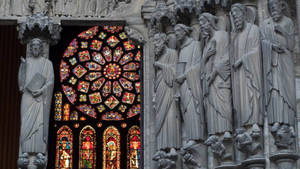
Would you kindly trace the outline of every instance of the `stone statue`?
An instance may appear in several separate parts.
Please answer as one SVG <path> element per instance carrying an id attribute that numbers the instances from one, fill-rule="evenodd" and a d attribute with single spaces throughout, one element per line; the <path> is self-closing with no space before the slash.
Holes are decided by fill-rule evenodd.
<path id="1" fill-rule="evenodd" d="M 204 155 L 207 151 L 207 146 L 203 144 L 206 136 L 206 132 L 203 107 L 202 91 L 200 75 L 201 65 L 201 51 L 200 42 L 192 39 L 189 36 L 192 31 L 191 27 L 181 24 L 177 24 L 175 27 L 175 32 L 179 46 L 179 57 L 178 62 L 176 66 L 176 74 L 177 76 L 176 81 L 178 86 L 178 90 L 176 93 L 176 97 L 179 102 L 180 111 L 183 119 L 183 140 L 185 149 L 184 152 L 190 154 L 188 159 L 183 161 L 186 167 L 190 166 L 194 169 L 201 164 L 202 168 L 206 166 L 206 156 Z M 197 165 L 192 165 L 190 160 L 197 161 Z M 187 149 L 192 149 L 193 151 L 186 152 Z M 201 156 L 196 155 L 201 153 Z"/>
<path id="2" fill-rule="evenodd" d="M 178 156 L 178 155 L 174 149 L 170 149 L 172 150 L 168 153 L 167 153 L 164 151 L 159 151 L 154 155 L 153 160 L 158 162 L 158 165 L 159 169 L 176 169 L 176 163 Z"/>
<path id="3" fill-rule="evenodd" d="M 236 129 L 236 134 L 235 132 L 236 137 L 235 142 L 236 140 L 236 146 L 238 150 L 246 154 L 248 158 L 252 156 L 254 156 L 258 154 L 263 148 L 260 142 L 261 132 L 260 128 L 255 124 L 253 128 L 252 129 L 251 133 L 247 132 L 247 130 L 243 127 Z"/>
<path id="4" fill-rule="evenodd" d="M 35 38 L 30 41 L 30 53 L 26 60 L 23 58 L 21 58 L 21 63 L 19 73 L 19 88 L 22 93 L 21 108 L 21 118 L 20 151 L 19 149 L 20 158 L 23 158 L 22 154 L 27 153 L 30 155 L 34 154 L 36 160 L 39 165 L 45 160 L 45 157 L 40 157 L 46 155 L 47 151 L 48 131 L 49 117 L 52 94 L 54 83 L 54 74 L 52 64 L 49 60 L 43 57 L 43 51 L 42 40 Z"/>
<path id="5" fill-rule="evenodd" d="M 277 0 L 271 0 L 268 2 L 268 6 L 271 17 L 265 20 L 261 28 L 262 50 L 263 48 L 264 61 L 266 93 L 266 103 L 268 114 L 268 120 L 270 125 L 272 125 L 271 131 L 275 134 L 282 124 L 294 126 L 295 122 L 296 114 L 296 94 L 295 81 L 293 57 L 293 52 L 295 41 L 295 37 L 294 33 L 295 31 L 293 21 L 288 17 L 283 15 L 282 10 L 282 5 L 281 1 Z"/>
<path id="6" fill-rule="evenodd" d="M 176 65 L 178 57 L 176 50 L 167 47 L 168 40 L 166 34 L 159 33 L 154 36 L 153 41 L 155 48 L 155 54 L 156 58 L 154 64 L 155 69 L 156 69 L 154 90 L 156 94 L 155 95 L 155 100 L 156 128 L 157 126 L 156 134 L 158 150 L 167 150 L 171 148 L 180 148 L 181 144 L 181 138 L 180 131 L 181 127 L 180 125 L 181 121 L 179 111 L 176 105 L 175 95 L 175 91 Z"/>
<path id="7" fill-rule="evenodd" d="M 200 42 L 192 40 L 189 36 L 190 32 L 192 31 L 190 27 L 182 24 L 177 24 L 175 27 L 175 31 L 177 39 L 180 45 L 179 50 L 179 58 L 177 68 L 176 68 L 179 75 L 176 80 L 180 85 L 180 105 L 181 111 L 183 118 L 183 129 L 186 139 L 187 144 L 191 144 L 192 145 L 196 143 L 195 141 L 205 140 L 205 130 L 204 117 L 202 105 L 202 89 L 200 79 L 200 65 L 201 55 Z"/>
<path id="8" fill-rule="evenodd" d="M 208 134 L 211 135 L 220 134 L 226 132 L 226 131 L 231 132 L 232 130 L 232 123 L 231 88 L 230 70 L 229 51 L 228 52 L 229 44 L 229 37 L 227 32 L 223 31 L 218 31 L 216 25 L 216 17 L 208 13 L 202 13 L 199 18 L 201 29 L 202 40 L 203 40 L 205 45 L 203 51 L 202 61 L 203 65 L 203 82 L 204 104 L 206 115 Z"/>
<path id="9" fill-rule="evenodd" d="M 295 133 L 294 128 L 291 126 L 284 124 L 279 128 L 274 131 L 272 131 L 272 133 L 275 137 L 275 144 L 280 150 L 293 149 L 294 140 L 296 136 Z"/>
<path id="10" fill-rule="evenodd" d="M 230 14 L 233 27 L 232 30 L 232 42 L 230 50 L 232 69 L 233 67 L 232 82 L 233 102 L 234 110 L 237 116 L 236 118 L 237 122 L 237 127 L 246 126 L 251 126 L 255 124 L 262 125 L 263 123 L 262 93 L 262 71 L 261 63 L 262 59 L 261 57 L 260 34 L 259 29 L 256 25 L 246 22 L 246 17 L 247 13 L 246 7 L 241 4 L 237 3 L 232 5 Z"/>
<path id="11" fill-rule="evenodd" d="M 24 153 L 20 155 L 18 160 L 17 163 L 19 168 L 22 169 L 27 169 L 27 167 L 29 164 L 29 158 L 27 157 L 29 157 L 28 153 Z"/>
<path id="12" fill-rule="evenodd" d="M 191 146 L 186 144 L 186 145 L 183 146 L 180 151 L 181 157 L 182 155 L 183 162 L 188 169 L 203 169 L 201 165 L 199 160 L 197 159 L 201 158 L 201 156 L 200 154 L 204 152 L 201 152 L 197 151 L 197 145 L 193 145 Z"/>

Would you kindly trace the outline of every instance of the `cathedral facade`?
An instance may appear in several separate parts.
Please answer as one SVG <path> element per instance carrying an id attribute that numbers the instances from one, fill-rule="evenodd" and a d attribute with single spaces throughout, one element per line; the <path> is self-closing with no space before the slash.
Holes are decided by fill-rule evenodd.
<path id="1" fill-rule="evenodd" d="M 8 62 L 3 63 L 4 70 L 12 66 L 14 75 L 8 76 L 8 71 L 2 71 L 3 77 L 15 77 L 12 81 L 14 96 L 4 92 L 9 97 L 17 99 L 18 106 L 10 105 L 0 111 L 14 111 L 14 115 L 6 115 L 7 119 L 14 119 L 17 125 L 16 129 L 4 132 L 4 139 L 0 156 L 5 161 L 0 168 L 39 169 L 136 169 L 140 168 L 155 169 L 299 169 L 300 147 L 300 116 L 299 112 L 300 86 L 300 37 L 300 1 L 296 0 L 0 0 L 0 26 L 3 36 L 1 53 L 11 57 Z M 15 147 L 9 158 L 5 157 L 8 151 L 7 146 Z M 2 127 L 7 129 L 10 124 L 3 120 Z M 2 88 L 8 88 L 10 84 L 3 83 Z M 3 99 L 3 105 L 10 104 Z M 16 133 L 13 138 L 11 132 Z"/>

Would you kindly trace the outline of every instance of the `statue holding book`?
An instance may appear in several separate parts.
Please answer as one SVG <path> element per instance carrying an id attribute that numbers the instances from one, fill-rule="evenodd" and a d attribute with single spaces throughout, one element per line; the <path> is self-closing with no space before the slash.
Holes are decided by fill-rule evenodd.
<path id="1" fill-rule="evenodd" d="M 54 83 L 54 74 L 53 69 L 52 62 L 43 56 L 43 44 L 41 39 L 36 38 L 31 40 L 29 44 L 30 50 L 26 60 L 22 57 L 21 62 L 19 73 L 19 88 L 22 93 L 21 108 L 21 123 L 20 142 L 20 146 L 19 153 L 20 157 L 25 153 L 35 156 L 35 161 L 39 160 L 39 157 L 43 155 L 45 156 L 47 151 L 48 131 L 49 119 L 50 108 Z"/>

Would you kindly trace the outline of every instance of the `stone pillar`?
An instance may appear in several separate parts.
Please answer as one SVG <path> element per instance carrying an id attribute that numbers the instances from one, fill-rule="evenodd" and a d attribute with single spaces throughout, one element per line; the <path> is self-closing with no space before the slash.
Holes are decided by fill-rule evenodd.
<path id="1" fill-rule="evenodd" d="M 153 96 L 153 89 L 154 69 L 153 65 L 154 61 L 154 52 L 152 52 L 154 49 L 153 45 L 150 43 L 151 33 L 151 29 L 152 25 L 150 21 L 154 11 L 156 5 L 154 1 L 150 0 L 147 0 L 142 7 L 142 12 L 141 13 L 146 25 L 149 29 L 147 36 L 145 38 L 147 42 L 144 46 L 144 57 L 143 61 L 144 67 L 143 79 L 144 85 L 144 98 L 149 98 L 146 100 L 144 100 L 144 110 L 142 114 L 143 122 L 143 143 L 144 147 L 143 152 L 143 168 L 148 169 L 153 169 L 158 168 L 156 162 L 152 160 L 153 156 L 155 155 L 156 145 L 156 138 L 154 137 L 155 133 L 155 116 L 152 103 L 153 104 L 152 100 Z"/>
<path id="2" fill-rule="evenodd" d="M 271 156 L 270 158 L 272 162 L 275 162 L 278 168 L 279 169 L 295 169 L 296 167 L 296 162 L 300 157 L 300 155 L 299 154 L 288 151 L 281 151 Z"/>
<path id="3" fill-rule="evenodd" d="M 31 64 L 40 63 L 36 61 L 43 61 L 44 67 L 48 67 L 47 68 L 46 72 L 50 72 L 49 74 L 53 73 L 49 67 L 52 66 L 51 62 L 48 60 L 49 56 L 49 49 L 50 45 L 56 44 L 60 38 L 60 33 L 61 29 L 60 25 L 56 23 L 50 18 L 42 14 L 36 14 L 26 18 L 26 20 L 18 25 L 19 37 L 22 44 L 27 45 L 26 59 L 21 57 L 23 63 L 23 71 L 21 66 L 19 80 L 22 84 L 20 90 L 24 92 L 24 88 L 28 88 L 32 82 L 32 80 L 26 85 L 26 76 L 28 67 L 25 65 Z M 37 134 L 31 137 L 44 137 L 36 139 L 43 140 L 43 142 L 36 143 L 36 141 L 33 142 L 46 148 L 27 148 L 31 147 L 27 141 L 26 143 L 26 147 L 24 141 L 20 139 L 20 147 L 19 152 L 18 167 L 22 169 L 45 169 L 47 166 L 47 159 L 48 153 L 47 148 L 49 121 L 49 116 L 51 107 L 51 103 L 53 84 L 52 82 L 48 84 L 48 80 L 50 81 L 54 80 L 51 75 L 48 77 L 44 75 L 49 73 L 40 72 L 40 78 L 35 78 L 38 73 L 35 74 L 32 79 L 34 79 L 38 82 L 42 78 L 46 79 L 47 87 L 45 84 L 38 90 L 41 90 L 43 97 L 43 108 L 41 111 L 30 109 L 26 109 L 26 111 L 39 111 L 35 113 L 41 113 L 42 119 L 35 121 L 41 121 L 42 126 L 37 129 L 33 128 L 42 134 Z M 40 52 L 37 54 L 35 54 L 36 59 L 30 59 L 33 54 L 32 49 L 36 48 L 31 47 L 30 43 L 35 43 L 39 46 Z M 35 123 L 31 122 L 25 121 L 21 118 L 21 128 L 25 126 L 22 125 L 29 123 Z M 24 108 L 22 105 L 21 113 L 25 113 Z M 21 130 L 21 137 L 25 135 L 23 130 Z M 22 101 L 29 97 L 22 97 Z M 32 104 L 40 104 L 35 102 Z M 34 70 L 39 72 L 39 69 Z"/>

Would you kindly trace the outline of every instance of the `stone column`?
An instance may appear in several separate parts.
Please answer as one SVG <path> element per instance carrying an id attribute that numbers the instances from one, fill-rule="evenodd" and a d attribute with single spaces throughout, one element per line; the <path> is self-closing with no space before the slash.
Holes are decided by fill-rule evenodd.
<path id="1" fill-rule="evenodd" d="M 147 35 L 145 38 L 147 42 L 144 46 L 144 60 L 143 58 L 144 70 L 143 76 L 144 84 L 144 98 L 149 98 L 146 100 L 144 100 L 144 109 L 142 114 L 143 122 L 143 143 L 144 147 L 143 156 L 143 165 L 142 165 L 144 169 L 153 169 L 157 168 L 156 162 L 152 160 L 155 153 L 156 147 L 156 138 L 154 137 L 155 133 L 155 117 L 152 103 L 153 91 L 154 67 L 153 68 L 154 58 L 154 46 L 150 43 L 151 33 L 150 29 Z M 151 28 L 152 25 L 150 21 L 154 11 L 156 5 L 154 1 L 150 0 L 147 0 L 142 7 L 142 16 L 148 29 Z"/>
<path id="2" fill-rule="evenodd" d="M 21 58 L 23 64 L 21 65 L 19 77 L 19 82 L 21 82 L 20 89 L 23 93 L 26 93 L 24 88 L 29 89 L 35 88 L 31 85 L 32 79 L 27 85 L 26 81 L 27 69 L 28 69 L 27 64 L 32 65 L 43 61 L 44 65 L 43 72 L 34 74 L 36 75 L 31 78 L 35 80 L 37 84 L 44 79 L 42 87 L 35 91 L 41 90 L 43 97 L 38 99 L 43 102 L 43 110 L 27 109 L 25 111 L 22 105 L 21 113 L 25 116 L 23 113 L 33 111 L 39 111 L 34 113 L 41 114 L 41 119 L 31 122 L 25 121 L 21 118 L 21 134 L 18 164 L 18 167 L 22 169 L 45 169 L 47 166 L 47 159 L 48 153 L 47 148 L 49 121 L 49 116 L 51 107 L 51 103 L 53 84 L 53 73 L 51 61 L 49 61 L 49 49 L 50 45 L 56 44 L 60 38 L 61 27 L 50 18 L 42 14 L 36 14 L 26 18 L 26 20 L 18 25 L 19 37 L 21 43 L 27 46 L 26 58 Z M 31 143 L 26 138 L 22 141 L 22 137 L 27 137 L 27 129 L 23 130 L 24 126 L 30 126 L 30 123 L 37 123 L 37 122 L 43 125 L 37 129 L 34 128 L 38 134 L 28 132 L 33 135 L 32 137 L 36 138 L 33 143 L 45 148 L 39 148 L 36 146 L 30 145 Z M 32 50 L 35 50 L 34 45 L 38 45 L 40 52 L 37 54 L 33 54 Z M 23 95 L 22 102 L 28 98 L 30 98 Z M 31 103 L 38 106 L 39 101 Z M 38 67 L 36 67 L 31 70 L 39 71 Z M 35 78 L 38 74 L 40 78 Z M 31 57 L 35 57 L 35 59 L 30 59 Z M 35 140 L 44 140 L 38 142 Z M 42 136 L 44 138 L 37 138 Z"/>
<path id="3" fill-rule="evenodd" d="M 299 154 L 288 151 L 281 151 L 271 156 L 270 159 L 271 161 L 275 162 L 278 168 L 279 169 L 295 169 L 296 167 L 296 162 L 300 157 L 300 155 Z"/>

